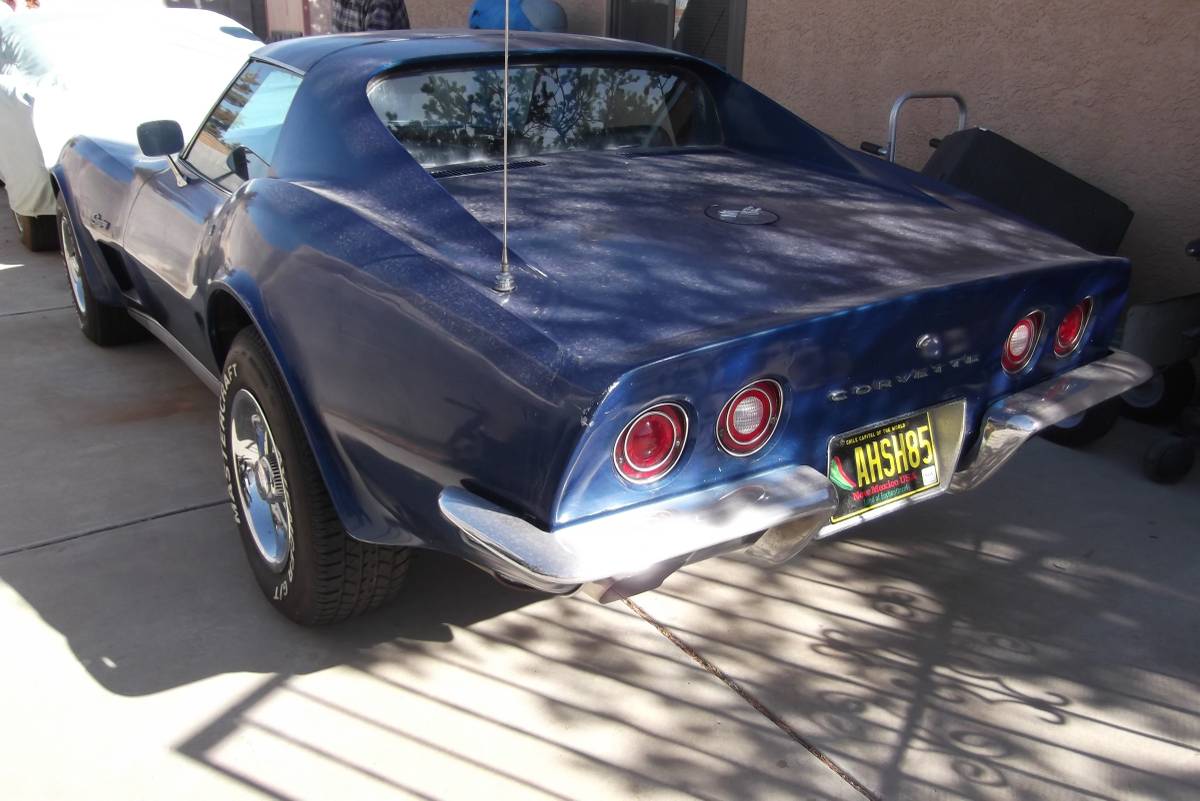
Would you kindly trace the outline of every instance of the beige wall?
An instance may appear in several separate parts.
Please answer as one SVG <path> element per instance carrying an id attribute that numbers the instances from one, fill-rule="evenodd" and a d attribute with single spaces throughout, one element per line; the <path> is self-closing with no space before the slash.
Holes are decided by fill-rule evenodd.
<path id="1" fill-rule="evenodd" d="M 749 0 L 745 79 L 851 147 L 863 140 L 885 141 L 888 110 L 894 97 L 910 88 L 953 88 L 965 94 L 973 123 L 998 131 L 1124 200 L 1136 213 L 1122 252 L 1134 260 L 1134 296 L 1143 300 L 1200 289 L 1200 265 L 1182 255 L 1184 243 L 1200 235 L 1200 3 L 1195 0 L 957 0 L 878 0 L 874 2 L 816 2 L 812 0 Z M 910 167 L 923 164 L 929 152 L 926 140 L 954 127 L 953 105 L 904 112 L 899 160 Z"/>
<path id="2" fill-rule="evenodd" d="M 265 4 L 268 24 L 271 31 L 304 32 L 304 20 L 303 5 L 292 0 L 267 0 Z"/>

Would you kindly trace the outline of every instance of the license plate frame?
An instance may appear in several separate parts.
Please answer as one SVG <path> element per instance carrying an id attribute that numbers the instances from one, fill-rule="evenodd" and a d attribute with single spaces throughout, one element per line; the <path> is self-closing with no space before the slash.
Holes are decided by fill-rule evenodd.
<path id="1" fill-rule="evenodd" d="M 828 447 L 827 475 L 835 488 L 838 503 L 830 519 L 830 525 L 835 526 L 887 508 L 905 500 L 944 489 L 942 458 L 938 448 L 939 432 L 934 424 L 933 409 L 923 409 L 865 426 L 831 437 Z M 913 453 L 921 460 L 915 467 L 910 463 Z"/>

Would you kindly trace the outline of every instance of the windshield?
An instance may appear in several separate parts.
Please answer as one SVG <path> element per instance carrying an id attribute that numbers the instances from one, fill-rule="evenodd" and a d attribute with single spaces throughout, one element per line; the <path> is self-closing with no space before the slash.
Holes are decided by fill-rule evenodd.
<path id="1" fill-rule="evenodd" d="M 718 146 L 724 141 L 712 98 L 702 81 L 689 72 L 672 68 L 605 65 L 526 64 L 511 67 L 509 119 L 510 153 L 514 158 L 581 150 L 652 149 Z M 369 90 L 370 103 L 391 132 L 425 168 L 500 158 L 503 75 L 502 66 L 484 67 L 391 76 L 376 82 Z"/>

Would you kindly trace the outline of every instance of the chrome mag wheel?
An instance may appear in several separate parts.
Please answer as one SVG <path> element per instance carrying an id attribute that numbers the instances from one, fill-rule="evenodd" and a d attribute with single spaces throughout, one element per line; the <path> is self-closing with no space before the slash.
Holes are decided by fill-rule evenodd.
<path id="1" fill-rule="evenodd" d="M 62 213 L 59 217 L 59 231 L 63 257 L 65 262 L 76 306 L 81 314 L 86 313 L 86 301 L 84 291 L 82 266 L 76 238 L 69 220 L 66 214 Z"/>
<path id="2" fill-rule="evenodd" d="M 280 455 L 263 410 L 251 392 L 244 388 L 238 390 L 230 406 L 229 449 L 235 475 L 231 477 L 237 488 L 242 509 L 253 540 L 264 561 L 272 571 L 283 572 L 291 554 L 293 533 L 288 492 Z"/>

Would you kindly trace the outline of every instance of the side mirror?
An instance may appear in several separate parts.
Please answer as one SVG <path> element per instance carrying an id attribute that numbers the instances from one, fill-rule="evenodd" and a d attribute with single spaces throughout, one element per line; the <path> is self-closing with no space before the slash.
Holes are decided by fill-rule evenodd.
<path id="1" fill-rule="evenodd" d="M 1193 258 L 1200 259 L 1200 238 L 1192 241 L 1187 245 L 1185 250 L 1186 254 L 1193 257 Z"/>
<path id="2" fill-rule="evenodd" d="M 181 152 L 184 146 L 184 140 L 182 130 L 179 124 L 172 120 L 160 120 L 140 124 L 137 129 L 137 137 L 139 146 L 143 154 L 149 157 L 171 156 Z"/>

